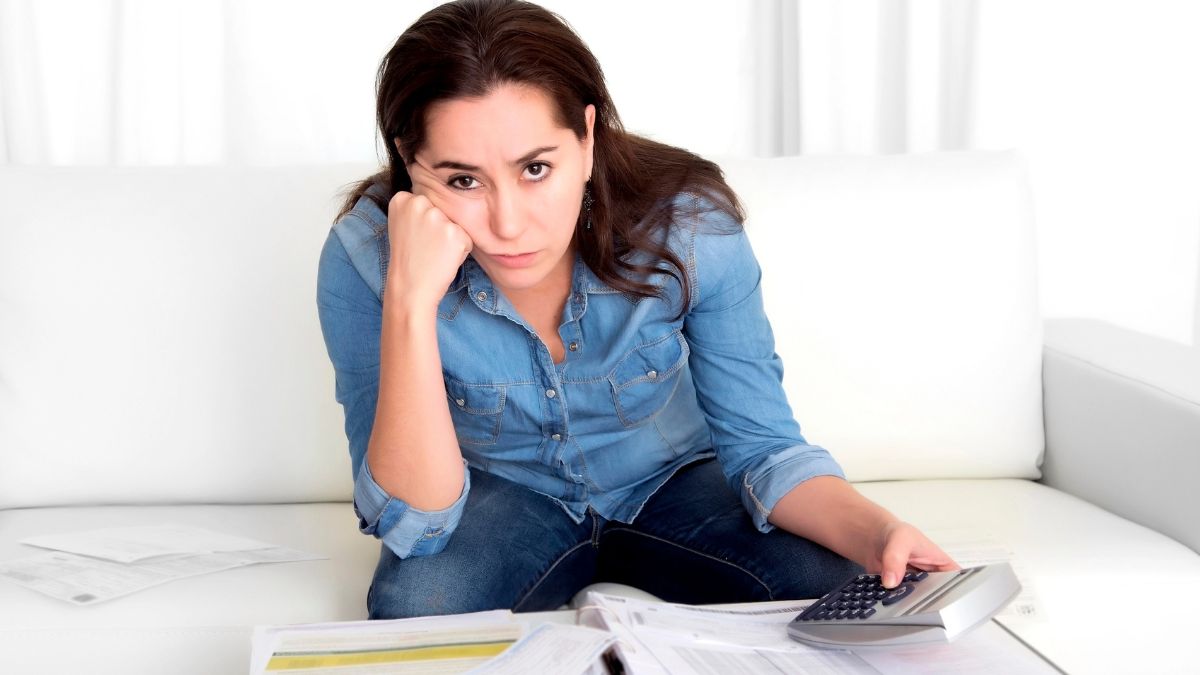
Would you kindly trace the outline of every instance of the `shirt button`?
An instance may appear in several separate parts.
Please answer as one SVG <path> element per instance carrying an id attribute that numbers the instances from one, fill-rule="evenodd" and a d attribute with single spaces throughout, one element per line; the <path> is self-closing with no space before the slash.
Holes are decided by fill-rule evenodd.
<path id="1" fill-rule="evenodd" d="M 656 370 L 651 370 L 647 372 L 647 377 L 651 380 L 656 380 L 658 376 L 658 374 Z"/>
<path id="2" fill-rule="evenodd" d="M 574 341 L 570 342 L 568 347 L 570 351 L 574 352 L 578 350 L 578 343 Z"/>
<path id="3" fill-rule="evenodd" d="M 484 302 L 488 298 L 486 291 L 479 291 L 476 295 L 476 299 L 480 302 Z"/>
<path id="4" fill-rule="evenodd" d="M 551 388 L 552 389 L 547 389 L 545 393 L 548 399 L 549 398 L 553 398 L 558 394 L 555 390 Z"/>
<path id="5" fill-rule="evenodd" d="M 464 407 L 465 405 L 465 400 L 460 398 L 455 400 L 455 403 L 460 407 Z"/>
<path id="6" fill-rule="evenodd" d="M 553 433 L 551 437 L 553 441 L 560 441 L 561 439 L 561 434 L 557 433 Z"/>

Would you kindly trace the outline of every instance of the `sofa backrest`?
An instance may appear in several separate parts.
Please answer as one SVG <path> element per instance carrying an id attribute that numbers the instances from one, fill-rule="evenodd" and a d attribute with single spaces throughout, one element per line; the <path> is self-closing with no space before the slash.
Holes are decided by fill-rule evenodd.
<path id="1" fill-rule="evenodd" d="M 336 212 L 334 193 L 343 183 L 371 173 L 371 165 L 282 168 L 178 167 L 99 168 L 12 167 L 0 169 L 0 397 L 0 507 L 101 503 L 221 503 L 349 500 L 350 465 L 315 305 L 317 256 Z"/>
<path id="2" fill-rule="evenodd" d="M 347 444 L 315 308 L 316 259 L 338 205 L 336 191 L 375 169 L 369 164 L 279 168 L 181 167 L 170 168 L 0 167 L 0 508 L 111 503 L 258 503 L 350 500 L 351 484 Z M 832 451 L 855 480 L 933 477 L 1036 476 L 1042 441 L 1040 378 L 1041 323 L 1037 312 L 1032 224 L 1022 163 L 1012 153 L 937 153 L 926 155 L 719 160 L 747 205 L 750 239 L 763 267 L 764 294 L 785 368 L 785 386 L 805 436 Z"/>
<path id="3" fill-rule="evenodd" d="M 763 294 L 783 363 L 785 388 L 806 440 L 830 450 L 852 480 L 1015 477 L 1036 478 L 1044 445 L 1041 388 L 1042 327 L 1036 285 L 1035 234 L 1025 162 L 1014 152 L 947 152 L 888 156 L 811 156 L 719 162 L 747 209 L 747 232 L 763 271 Z"/>

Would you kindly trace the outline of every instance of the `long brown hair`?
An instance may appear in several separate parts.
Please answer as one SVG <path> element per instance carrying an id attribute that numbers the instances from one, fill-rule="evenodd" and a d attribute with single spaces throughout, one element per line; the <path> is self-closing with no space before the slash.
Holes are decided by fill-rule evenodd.
<path id="1" fill-rule="evenodd" d="M 585 106 L 595 105 L 591 222 L 590 230 L 577 223 L 574 239 L 584 262 L 606 285 L 640 298 L 661 295 L 660 289 L 644 280 L 646 275 L 661 271 L 674 277 L 683 289 L 681 315 L 690 305 L 690 289 L 683 263 L 669 248 L 665 235 L 676 218 L 688 215 L 672 204 L 672 197 L 684 191 L 703 197 L 730 216 L 738 228 L 745 219 L 741 204 L 716 164 L 687 151 L 626 132 L 609 95 L 598 60 L 561 17 L 533 3 L 516 0 L 461 0 L 438 6 L 421 17 L 401 35 L 380 64 L 376 81 L 378 127 L 389 157 L 384 170 L 352 185 L 337 220 L 352 209 L 364 195 L 386 213 L 390 197 L 399 191 L 411 191 L 412 185 L 405 163 L 425 144 L 426 112 L 433 103 L 449 99 L 483 97 L 500 84 L 515 83 L 537 86 L 553 99 L 557 124 L 572 130 L 580 141 L 586 137 Z M 649 254 L 651 261 L 666 261 L 667 267 L 630 261 L 639 252 Z"/>

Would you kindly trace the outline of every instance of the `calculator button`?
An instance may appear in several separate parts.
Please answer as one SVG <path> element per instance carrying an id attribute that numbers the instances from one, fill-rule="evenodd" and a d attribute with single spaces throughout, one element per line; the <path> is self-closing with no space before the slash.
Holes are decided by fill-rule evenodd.
<path id="1" fill-rule="evenodd" d="M 882 605 L 887 606 L 899 601 L 911 593 L 914 589 L 913 585 L 905 583 L 899 586 L 894 589 L 882 598 Z"/>
<path id="2" fill-rule="evenodd" d="M 914 570 L 907 572 L 904 576 L 903 581 L 909 582 L 913 582 L 922 580 L 928 576 L 928 573 L 922 570 Z"/>
<path id="3" fill-rule="evenodd" d="M 877 611 L 873 608 L 869 608 L 862 612 L 857 618 L 864 619 L 870 616 Z"/>

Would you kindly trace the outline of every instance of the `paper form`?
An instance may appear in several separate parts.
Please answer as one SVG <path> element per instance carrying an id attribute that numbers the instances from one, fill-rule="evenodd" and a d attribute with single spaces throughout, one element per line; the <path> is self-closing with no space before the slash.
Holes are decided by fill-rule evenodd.
<path id="1" fill-rule="evenodd" d="M 585 607 L 580 609 L 582 621 L 598 623 L 618 636 L 617 649 L 630 673 L 677 674 L 696 673 L 718 675 L 745 673 L 775 673 L 784 672 L 873 674 L 878 672 L 853 653 L 835 650 L 821 650 L 798 643 L 787 636 L 786 625 L 797 615 L 811 604 L 812 600 L 755 603 L 741 606 L 705 607 L 645 601 L 598 593 L 589 593 Z"/>
<path id="2" fill-rule="evenodd" d="M 254 675 L 266 675 L 279 672 L 293 672 L 309 675 L 364 673 L 463 673 L 504 652 L 524 634 L 524 628 L 507 609 L 466 614 L 405 619 L 255 627 L 250 672 Z"/>
<path id="3" fill-rule="evenodd" d="M 272 544 L 191 526 L 175 524 L 107 528 L 78 532 L 33 536 L 20 541 L 24 544 L 118 562 L 131 563 L 158 556 L 239 551 L 269 548 Z"/>
<path id="4" fill-rule="evenodd" d="M 769 602 L 721 606 L 694 606 L 653 602 L 589 592 L 579 620 L 606 628 L 617 636 L 617 647 L 630 673 L 725 675 L 743 673 L 776 673 L 780 672 L 882 674 L 936 673 L 953 674 L 1054 674 L 1056 670 L 993 622 L 987 622 L 952 643 L 935 643 L 871 650 L 847 651 L 812 647 L 792 640 L 787 634 L 787 624 L 813 601 Z"/>
<path id="5" fill-rule="evenodd" d="M 949 644 L 920 645 L 873 652 L 859 652 L 862 658 L 883 673 L 893 675 L 1058 675 L 1057 670 L 1028 648 L 1014 648 L 1019 643 L 994 622 L 989 621 Z"/>
<path id="6" fill-rule="evenodd" d="M 506 651 L 484 664 L 469 671 L 470 675 L 525 675 L 529 673 L 553 673 L 557 675 L 586 675 L 600 659 L 603 652 L 616 641 L 616 637 L 608 632 L 586 627 L 544 623 L 537 626 L 527 635 L 521 638 Z"/>
<path id="7" fill-rule="evenodd" d="M 44 594 L 77 605 L 93 605 L 175 580 L 255 564 L 324 559 L 323 557 L 282 547 L 273 547 L 266 549 L 156 558 L 136 563 L 121 563 L 63 552 L 52 551 L 14 560 L 0 562 L 0 576 Z"/>
<path id="8" fill-rule="evenodd" d="M 1022 587 L 1018 596 L 995 617 L 1001 619 L 1019 617 L 1026 619 L 1045 619 L 1044 610 L 1038 603 L 1032 577 L 1008 547 L 993 535 L 969 529 L 944 529 L 940 530 L 926 530 L 925 534 L 964 568 L 1008 561 Z"/>

